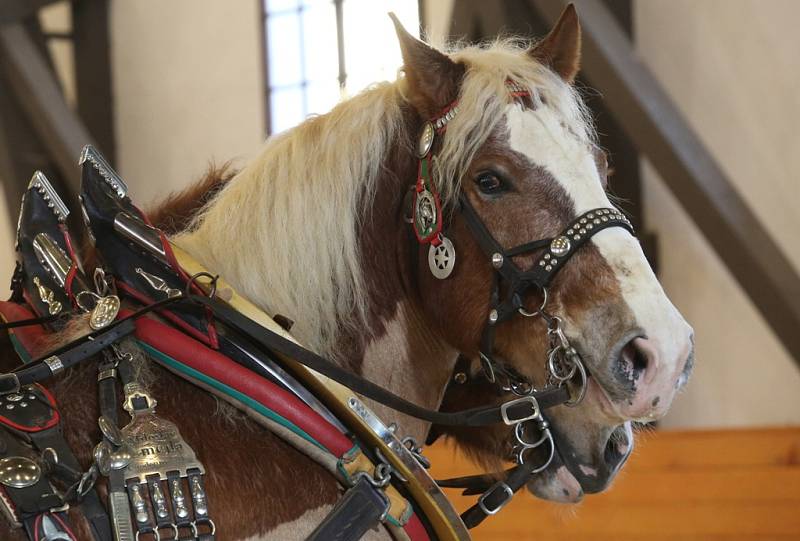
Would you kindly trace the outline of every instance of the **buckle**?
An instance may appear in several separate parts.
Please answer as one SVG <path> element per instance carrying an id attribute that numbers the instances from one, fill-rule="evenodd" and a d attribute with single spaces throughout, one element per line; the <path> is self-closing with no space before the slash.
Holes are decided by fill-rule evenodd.
<path id="1" fill-rule="evenodd" d="M 514 425 L 526 421 L 534 419 L 540 416 L 540 409 L 537 400 L 532 396 L 526 396 L 503 403 L 500 407 L 501 416 L 503 421 L 506 425 Z M 508 414 L 510 408 L 523 403 L 529 403 L 533 412 L 526 416 L 518 418 L 510 418 Z"/>
<path id="2" fill-rule="evenodd" d="M 493 515 L 497 513 L 510 502 L 514 495 L 513 490 L 503 481 L 498 481 L 484 493 L 480 497 L 478 500 L 478 507 L 487 515 Z M 505 495 L 502 501 L 493 508 L 491 509 L 487 507 L 485 501 L 491 496 L 498 490 L 504 491 Z"/>

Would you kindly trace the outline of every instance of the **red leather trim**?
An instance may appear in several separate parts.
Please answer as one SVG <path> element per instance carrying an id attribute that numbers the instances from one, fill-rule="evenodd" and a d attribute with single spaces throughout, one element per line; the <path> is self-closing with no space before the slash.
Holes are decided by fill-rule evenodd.
<path id="1" fill-rule="evenodd" d="M 65 289 L 70 300 L 75 308 L 77 306 L 76 301 L 72 291 L 72 284 L 78 269 L 78 263 L 76 254 L 72 245 L 71 238 L 65 225 L 58 226 L 62 233 L 72 264 L 65 280 Z"/>
<path id="2" fill-rule="evenodd" d="M 426 530 L 416 513 L 413 513 L 403 529 L 412 541 L 429 541 L 429 537 Z"/>
<path id="3" fill-rule="evenodd" d="M 166 257 L 168 263 L 187 283 L 191 278 L 178 263 L 170 244 L 165 234 L 158 228 L 154 226 L 147 215 L 138 207 L 134 206 L 144 222 L 158 231 L 159 235 Z M 218 337 L 213 319 L 210 310 L 205 309 L 206 321 L 206 326 L 208 341 L 212 348 L 219 349 Z M 192 283 L 191 288 L 196 294 L 205 295 L 204 291 Z"/>
<path id="4" fill-rule="evenodd" d="M 46 335 L 45 329 L 40 325 L 28 325 L 30 326 L 19 327 L 9 330 L 26 350 L 33 354 L 37 353 Z M 34 313 L 22 305 L 8 301 L 0 301 L 0 318 L 5 322 L 12 322 L 30 319 L 37 317 Z"/>
<path id="5" fill-rule="evenodd" d="M 206 344 L 211 344 L 210 338 L 197 329 L 186 323 L 169 310 L 159 310 L 158 313 L 180 328 L 186 333 Z M 116 282 L 117 288 L 145 305 L 153 304 L 155 300 L 137 290 L 118 280 Z"/>
<path id="6" fill-rule="evenodd" d="M 260 377 L 221 354 L 175 329 L 149 318 L 139 318 L 136 323 L 136 337 L 172 358 L 252 398 L 293 423 L 313 437 L 336 456 L 340 456 L 352 447 L 353 442 L 331 425 L 322 417 L 294 396 L 266 379 Z M 123 316 L 130 313 L 123 310 Z"/>

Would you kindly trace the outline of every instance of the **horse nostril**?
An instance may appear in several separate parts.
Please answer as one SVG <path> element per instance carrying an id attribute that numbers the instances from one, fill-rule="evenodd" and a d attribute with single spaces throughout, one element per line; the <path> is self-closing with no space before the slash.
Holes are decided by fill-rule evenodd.
<path id="1" fill-rule="evenodd" d="M 617 378 L 628 386 L 633 390 L 641 377 L 647 370 L 649 362 L 649 357 L 647 352 L 643 347 L 644 338 L 636 338 L 627 343 L 621 351 L 616 367 L 616 372 Z"/>
<path id="2" fill-rule="evenodd" d="M 630 422 L 617 427 L 610 436 L 606 444 L 604 451 L 604 459 L 607 466 L 611 471 L 615 471 L 621 467 L 627 459 L 633 448 L 633 434 Z"/>

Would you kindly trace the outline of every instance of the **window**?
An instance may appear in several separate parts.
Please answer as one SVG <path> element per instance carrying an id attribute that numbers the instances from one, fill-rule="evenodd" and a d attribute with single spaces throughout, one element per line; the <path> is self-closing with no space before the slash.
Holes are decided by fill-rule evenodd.
<path id="1" fill-rule="evenodd" d="M 402 62 L 395 34 L 388 12 L 393 11 L 413 35 L 419 27 L 418 0 L 264 0 L 267 70 L 268 127 L 270 133 L 276 133 L 296 125 L 310 115 L 327 112 L 343 97 L 352 96 L 373 82 L 383 80 L 393 80 Z"/>

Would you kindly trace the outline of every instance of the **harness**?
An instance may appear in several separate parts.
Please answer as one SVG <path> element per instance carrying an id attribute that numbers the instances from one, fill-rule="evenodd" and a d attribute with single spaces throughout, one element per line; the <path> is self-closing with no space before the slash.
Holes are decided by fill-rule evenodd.
<path id="1" fill-rule="evenodd" d="M 616 209 L 598 209 L 580 216 L 558 236 L 505 250 L 495 241 L 463 193 L 457 206 L 495 270 L 480 357 L 487 378 L 515 396 L 503 404 L 443 413 L 422 408 L 302 347 L 289 333 L 287 319 L 270 317 L 169 241 L 130 200 L 126 185 L 95 149 L 86 146 L 79 162 L 83 165 L 82 215 L 102 262 L 91 278 L 84 274 L 65 224 L 69 211 L 42 173 L 36 173 L 24 198 L 17 236 L 18 265 L 12 284 L 12 300 L 0 304 L 0 315 L 24 364 L 12 372 L 0 375 L 0 401 L 14 402 L 28 396 L 30 411 L 43 408 L 53 413 L 47 422 L 27 422 L 48 437 L 31 437 L 33 457 L 26 457 L 16 442 L 26 438 L 9 418 L 0 416 L 0 469 L 5 459 L 29 473 L 22 487 L 0 476 L 0 507 L 14 524 L 24 524 L 31 539 L 74 539 L 64 512 L 70 505 L 80 507 L 91 523 L 95 540 L 215 540 L 216 530 L 205 489 L 206 469 L 174 421 L 158 415 L 157 401 L 137 375 L 131 347 L 138 347 L 157 363 L 231 403 L 330 470 L 346 489 L 345 495 L 309 539 L 355 539 L 380 522 L 412 539 L 468 539 L 467 528 L 498 512 L 532 475 L 547 468 L 556 450 L 543 410 L 563 404 L 573 405 L 581 400 L 587 379 L 583 364 L 561 329 L 560 320 L 547 312 L 547 285 L 568 259 L 593 235 L 606 227 L 632 227 Z M 416 441 L 402 437 L 397 426 L 386 426 L 363 401 L 366 397 L 405 414 L 439 425 L 480 427 L 501 423 L 514 428 L 516 466 L 481 495 L 476 505 L 459 517 L 439 486 L 474 487 L 486 481 L 473 478 L 435 482 L 426 471 L 429 465 Z M 85 470 L 77 464 L 61 434 L 56 407 L 40 383 L 100 354 L 97 376 L 102 440 L 95 446 L 93 463 Z M 418 151 L 419 173 L 414 187 L 413 230 L 419 243 L 430 245 L 429 261 L 434 277 L 447 279 L 455 263 L 455 247 L 444 233 L 441 202 L 430 176 L 434 144 L 458 110 L 455 103 L 440 116 L 423 125 Z M 517 314 L 546 319 L 551 346 L 547 362 L 548 384 L 540 390 L 494 354 L 494 328 Z M 36 360 L 29 357 L 40 335 L 62 328 L 67 315 L 87 314 L 88 334 Z M 532 270 L 522 271 L 512 258 L 542 250 Z M 540 291 L 544 300 L 538 309 L 529 313 L 522 302 L 530 290 Z M 107 478 L 108 502 L 103 506 L 93 488 L 98 478 Z M 529 461 L 530 451 L 548 445 L 544 462 Z M 131 418 L 123 424 L 116 414 L 120 403 Z M 525 89 L 510 85 L 512 97 L 527 96 Z M 26 504 L 33 493 L 40 506 Z"/>

